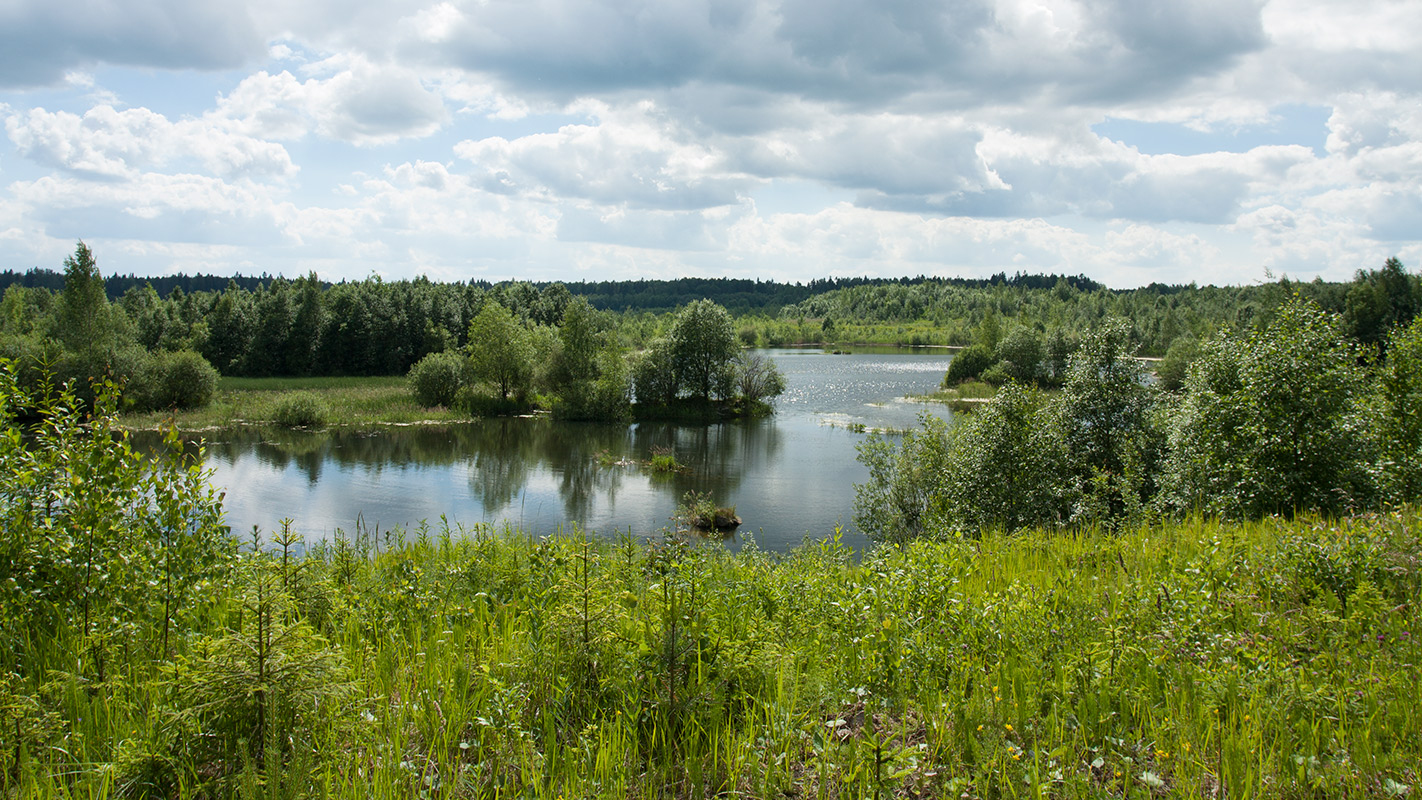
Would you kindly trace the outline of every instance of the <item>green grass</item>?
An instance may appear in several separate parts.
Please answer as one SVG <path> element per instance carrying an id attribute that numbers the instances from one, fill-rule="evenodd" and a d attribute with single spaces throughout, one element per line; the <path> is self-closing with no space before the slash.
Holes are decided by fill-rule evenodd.
<path id="1" fill-rule="evenodd" d="M 188 411 L 136 414 L 125 414 L 119 422 L 125 427 L 136 429 L 155 429 L 171 420 L 182 431 L 204 430 L 242 424 L 268 424 L 278 416 L 278 407 L 283 398 L 297 392 L 308 392 L 317 396 L 328 410 L 327 425 L 407 424 L 423 421 L 449 422 L 469 419 L 466 415 L 446 409 L 427 409 L 416 403 L 409 391 L 405 377 L 390 377 L 221 378 L 216 396 L 208 407 Z"/>
<path id="2" fill-rule="evenodd" d="M 0 696 L 8 747 L 0 748 L 1 796 L 100 797 L 118 793 L 203 797 L 1015 797 L 1396 797 L 1418 792 L 1422 734 L 1418 512 L 1406 511 L 1353 519 L 1233 524 L 1194 520 L 1116 533 L 1030 534 L 876 549 L 858 559 L 831 538 L 778 558 L 747 544 L 740 554 L 674 542 L 653 546 L 570 535 L 544 539 L 484 527 L 362 533 L 313 547 L 303 559 L 247 550 L 191 614 L 171 660 L 153 654 L 151 630 L 108 641 L 108 675 L 99 683 L 89 658 L 95 647 L 71 630 L 35 631 Z"/>
<path id="3" fill-rule="evenodd" d="M 997 391 L 996 387 L 981 381 L 971 380 L 952 387 L 940 389 L 928 394 L 912 395 L 908 399 L 919 402 L 934 402 L 946 404 L 957 410 L 969 410 L 975 405 L 983 403 L 995 396 Z"/>

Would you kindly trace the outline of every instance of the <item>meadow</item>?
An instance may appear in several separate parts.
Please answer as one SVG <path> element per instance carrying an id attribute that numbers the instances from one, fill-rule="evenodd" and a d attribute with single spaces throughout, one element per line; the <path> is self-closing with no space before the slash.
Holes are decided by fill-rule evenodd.
<path id="1" fill-rule="evenodd" d="M 253 378 L 224 376 L 219 380 L 217 390 L 209 404 L 200 408 L 124 414 L 122 425 L 130 429 L 156 430 L 171 424 L 184 431 L 203 431 L 243 424 L 281 424 L 285 404 L 297 398 L 321 417 L 318 425 L 365 425 L 465 421 L 469 415 L 442 408 L 426 408 L 415 401 L 403 376 L 373 377 L 279 377 Z"/>
<path id="2" fill-rule="evenodd" d="M 879 547 L 856 556 L 832 536 L 777 557 L 747 545 L 740 554 L 675 538 L 652 546 L 578 532 L 538 540 L 511 530 L 441 524 L 414 530 L 360 531 L 305 548 L 290 531 L 235 547 L 189 601 L 180 634 L 160 648 L 156 629 L 100 643 L 77 626 L 29 632 L 0 702 L 2 795 L 27 798 L 158 797 L 757 797 L 1404 797 L 1416 791 L 1421 753 L 1418 509 L 1407 508 L 1337 520 L 1304 517 L 1235 523 L 1195 518 L 1119 531 L 1034 532 Z M 101 646 L 108 664 L 96 672 L 92 658 Z"/>

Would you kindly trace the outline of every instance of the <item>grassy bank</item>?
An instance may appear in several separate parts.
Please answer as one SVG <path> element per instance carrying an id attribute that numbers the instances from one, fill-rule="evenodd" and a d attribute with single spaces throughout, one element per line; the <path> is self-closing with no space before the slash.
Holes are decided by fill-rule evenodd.
<path id="1" fill-rule="evenodd" d="M 877 550 L 857 561 L 830 539 L 777 558 L 759 551 L 598 541 L 575 535 L 540 541 L 481 528 L 363 534 L 295 556 L 247 547 L 195 608 L 190 626 L 161 657 L 155 631 L 106 643 L 107 673 L 95 675 L 91 643 L 69 630 L 34 631 L 0 706 L 10 745 L 0 752 L 0 770 L 10 797 L 182 796 L 497 797 L 1396 797 L 1417 792 L 1422 751 L 1418 512 L 1333 522 L 1306 520 L 1236 525 L 1196 520 L 1115 534 L 1025 535 Z"/>
<path id="2" fill-rule="evenodd" d="M 413 400 L 404 376 L 381 377 L 221 378 L 214 400 L 203 409 L 123 415 L 120 420 L 121 426 L 133 429 L 156 429 L 170 420 L 181 431 L 198 431 L 233 425 L 269 423 L 276 418 L 279 404 L 294 393 L 305 392 L 318 398 L 326 411 L 328 425 L 408 424 L 423 421 L 467 421 L 468 415 L 444 409 L 426 409 Z"/>

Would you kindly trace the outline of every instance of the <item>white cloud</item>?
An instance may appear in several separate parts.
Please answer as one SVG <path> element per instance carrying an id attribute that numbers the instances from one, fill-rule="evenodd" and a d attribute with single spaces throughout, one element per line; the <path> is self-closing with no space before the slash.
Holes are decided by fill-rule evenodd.
<path id="1" fill-rule="evenodd" d="M 301 81 L 286 70 L 276 75 L 261 71 L 243 80 L 231 93 L 220 100 L 216 114 L 254 136 L 284 140 L 298 139 L 309 133 L 362 145 L 386 144 L 402 138 L 427 136 L 440 128 L 448 118 L 441 97 L 424 86 L 417 72 L 393 65 L 378 65 L 360 56 L 335 56 L 304 68 L 317 76 Z"/>
<path id="2" fill-rule="evenodd" d="M 26 114 L 9 114 L 5 119 L 5 129 L 21 155 L 77 175 L 99 180 L 133 179 L 145 171 L 192 160 L 193 164 L 222 177 L 282 178 L 294 174 L 296 169 L 283 146 L 228 131 L 221 123 L 210 119 L 172 121 L 145 108 L 118 110 L 104 104 L 89 109 L 84 115 L 33 108 Z"/>

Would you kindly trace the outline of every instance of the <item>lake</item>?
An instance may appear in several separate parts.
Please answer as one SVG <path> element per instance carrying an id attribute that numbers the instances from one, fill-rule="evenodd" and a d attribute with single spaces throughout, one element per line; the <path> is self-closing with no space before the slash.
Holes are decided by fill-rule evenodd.
<path id="1" fill-rule="evenodd" d="M 942 351 L 875 348 L 837 356 L 817 350 L 778 349 L 765 351 L 786 375 L 787 389 L 771 418 L 705 425 L 662 423 L 607 425 L 536 419 L 496 419 L 464 424 L 302 432 L 246 428 L 209 434 L 206 466 L 213 471 L 213 483 L 224 490 L 228 522 L 239 535 L 255 526 L 269 532 L 288 516 L 308 541 L 330 537 L 337 528 L 351 532 L 360 518 L 368 529 L 413 528 L 426 519 L 436 528 L 442 515 L 452 522 L 510 524 L 536 536 L 570 530 L 573 524 L 606 537 L 629 531 L 636 537 L 660 537 L 687 491 L 708 492 L 718 505 L 734 505 L 744 524 L 726 542 L 738 548 L 750 534 L 763 549 L 782 551 L 841 529 L 844 542 L 858 549 L 868 542 L 853 526 L 854 485 L 867 479 L 867 471 L 857 460 L 856 445 L 869 435 L 862 428 L 911 428 L 922 411 L 949 417 L 946 406 L 904 401 L 906 395 L 930 392 L 938 386 L 951 357 Z M 643 461 L 668 450 L 688 469 L 664 476 L 639 466 L 608 465 L 608 461 Z"/>

